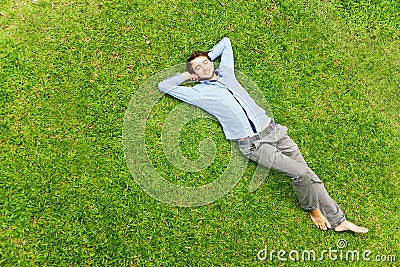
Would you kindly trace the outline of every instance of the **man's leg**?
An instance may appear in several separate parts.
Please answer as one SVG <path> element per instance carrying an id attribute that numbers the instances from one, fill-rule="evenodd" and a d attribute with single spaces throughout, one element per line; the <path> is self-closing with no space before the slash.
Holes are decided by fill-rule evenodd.
<path id="1" fill-rule="evenodd" d="M 300 151 L 296 143 L 286 134 L 281 137 L 277 145 L 277 149 L 279 149 L 283 154 L 305 166 L 307 169 L 308 174 L 311 180 L 311 182 L 318 197 L 318 207 L 321 211 L 322 215 L 328 220 L 332 228 L 334 228 L 346 220 L 345 216 L 343 212 L 339 207 L 335 201 L 330 197 L 323 183 L 317 175 L 309 168 Z M 283 131 L 287 133 L 287 128 L 278 124 L 277 127 L 285 128 Z"/>
<path id="2" fill-rule="evenodd" d="M 286 175 L 292 179 L 292 183 L 298 197 L 301 206 L 304 210 L 309 211 L 312 218 L 318 217 L 312 221 L 319 228 L 325 230 L 330 226 L 328 220 L 332 222 L 335 231 L 344 231 L 348 230 L 360 233 L 366 233 L 368 229 L 357 226 L 346 220 L 343 213 L 335 202 L 329 196 L 323 184 L 316 174 L 308 167 L 296 145 L 287 135 L 287 128 L 278 124 L 272 132 L 260 140 L 248 145 L 240 145 L 240 149 L 245 156 L 263 166 L 273 169 Z M 320 206 L 328 219 L 320 212 Z"/>
<path id="3" fill-rule="evenodd" d="M 239 146 L 243 154 L 250 159 L 267 168 L 270 168 L 279 172 L 291 178 L 293 186 L 299 200 L 300 205 L 304 210 L 309 211 L 318 208 L 318 197 L 311 180 L 308 167 L 285 155 L 277 148 L 280 138 L 286 135 L 280 127 L 275 127 L 273 131 L 262 139 L 256 141 L 251 144 Z"/>
<path id="4" fill-rule="evenodd" d="M 358 226 L 345 219 L 344 213 L 340 209 L 336 202 L 330 197 L 325 188 L 324 185 L 317 175 L 309 168 L 297 146 L 293 140 L 288 136 L 285 137 L 281 138 L 279 142 L 279 149 L 286 155 L 302 164 L 308 168 L 312 183 L 318 195 L 319 207 L 321 211 L 323 216 L 327 218 L 335 231 L 352 231 L 358 233 L 368 233 L 368 228 Z M 313 213 L 318 214 L 318 210 L 309 213 L 313 218 Z M 287 128 L 283 126 L 277 126 L 282 127 Z"/>

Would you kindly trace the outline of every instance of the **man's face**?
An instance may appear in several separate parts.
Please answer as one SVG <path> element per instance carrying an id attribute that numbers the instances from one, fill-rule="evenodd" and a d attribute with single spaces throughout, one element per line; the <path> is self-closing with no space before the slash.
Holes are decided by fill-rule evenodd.
<path id="1" fill-rule="evenodd" d="M 208 58 L 204 56 L 201 56 L 196 58 L 191 61 L 192 67 L 195 73 L 200 79 L 201 80 L 208 80 L 213 78 L 215 74 L 215 71 L 213 62 L 208 59 Z"/>

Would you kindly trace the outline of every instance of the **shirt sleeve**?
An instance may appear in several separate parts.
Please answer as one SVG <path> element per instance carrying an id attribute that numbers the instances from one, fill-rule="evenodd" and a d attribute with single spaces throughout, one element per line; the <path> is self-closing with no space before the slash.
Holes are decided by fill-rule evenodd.
<path id="1" fill-rule="evenodd" d="M 221 60 L 220 65 L 226 66 L 232 68 L 234 68 L 234 60 L 233 51 L 230 40 L 228 37 L 224 37 L 221 41 L 216 44 L 208 53 L 208 54 L 212 60 L 213 60 L 221 56 Z"/>
<path id="2" fill-rule="evenodd" d="M 186 81 L 185 80 L 184 75 L 179 73 L 177 75 L 167 78 L 158 84 L 158 87 L 160 91 L 168 94 L 181 100 L 186 102 L 191 103 L 191 101 L 195 96 L 195 92 L 192 87 L 182 86 L 179 85 Z"/>

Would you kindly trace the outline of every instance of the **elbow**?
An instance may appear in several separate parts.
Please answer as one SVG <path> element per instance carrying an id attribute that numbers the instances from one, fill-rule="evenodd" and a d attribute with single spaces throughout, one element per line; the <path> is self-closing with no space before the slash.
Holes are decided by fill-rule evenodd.
<path id="1" fill-rule="evenodd" d="M 159 83 L 158 84 L 158 88 L 160 91 L 165 93 L 168 89 L 167 90 L 167 86 L 166 86 L 164 81 Z"/>
<path id="2" fill-rule="evenodd" d="M 223 37 L 223 39 L 222 40 L 229 44 L 231 43 L 229 37 Z"/>

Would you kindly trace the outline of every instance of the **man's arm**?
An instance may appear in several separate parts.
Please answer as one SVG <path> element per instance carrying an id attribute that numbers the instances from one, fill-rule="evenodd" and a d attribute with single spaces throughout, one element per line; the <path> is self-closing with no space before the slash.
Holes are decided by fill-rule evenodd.
<path id="1" fill-rule="evenodd" d="M 216 44 L 208 53 L 208 54 L 212 60 L 216 59 L 217 57 L 221 56 L 221 60 L 220 65 L 223 65 L 232 68 L 234 68 L 234 60 L 233 51 L 230 40 L 228 37 L 224 37 L 221 41 Z"/>
<path id="2" fill-rule="evenodd" d="M 180 85 L 186 81 L 189 80 L 194 81 L 198 81 L 198 76 L 195 74 L 191 74 L 188 72 L 184 72 L 171 77 L 167 78 L 158 84 L 158 86 L 159 90 L 165 93 L 167 93 L 181 100 L 188 102 L 194 97 L 194 91 L 189 89 L 191 89 L 191 87 L 181 86 Z"/>

